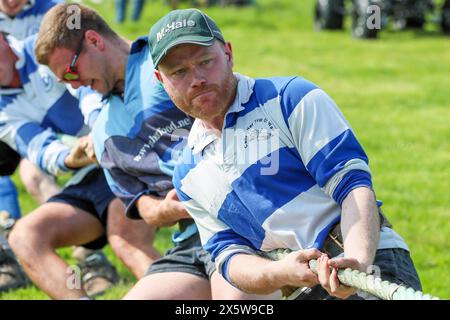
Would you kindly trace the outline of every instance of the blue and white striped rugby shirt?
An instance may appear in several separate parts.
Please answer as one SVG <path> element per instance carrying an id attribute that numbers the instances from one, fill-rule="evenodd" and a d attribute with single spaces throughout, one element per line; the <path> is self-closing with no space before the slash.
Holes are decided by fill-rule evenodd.
<path id="1" fill-rule="evenodd" d="M 12 18 L 0 11 L 0 31 L 5 32 L 20 40 L 22 40 L 31 35 L 38 33 L 41 22 L 46 12 L 56 4 L 66 2 L 62 0 L 29 0 L 20 13 L 16 16 Z"/>
<path id="2" fill-rule="evenodd" d="M 180 198 L 197 223 L 204 248 L 209 251 L 220 272 L 227 278 L 227 263 L 234 253 L 251 253 L 255 250 L 269 251 L 278 248 L 303 249 L 312 247 L 321 248 L 330 227 L 340 219 L 342 202 L 351 190 L 357 187 L 372 187 L 371 175 L 366 154 L 357 140 L 351 127 L 330 97 L 320 88 L 300 77 L 286 77 L 255 79 L 236 74 L 239 80 L 236 98 L 226 115 L 222 133 L 207 130 L 199 119 L 194 122 L 184 154 L 184 164 L 177 166 L 174 175 L 174 183 Z M 379 248 L 401 248 L 408 249 L 402 238 L 389 228 L 382 228 Z"/>
<path id="3" fill-rule="evenodd" d="M 29 37 L 24 41 L 19 41 L 9 35 L 7 38 L 11 48 L 18 58 L 15 66 L 19 73 L 22 88 L 0 88 L 0 140 L 6 143 L 19 153 L 22 157 L 28 159 L 44 171 L 56 176 L 60 171 L 69 171 L 64 164 L 64 160 L 71 149 L 59 140 L 58 133 L 72 136 L 80 136 L 89 133 L 89 128 L 84 122 L 93 119 L 92 115 L 96 109 L 101 108 L 101 96 L 91 89 L 83 87 L 75 91 L 64 84 L 59 82 L 53 73 L 45 66 L 37 64 L 34 54 L 34 47 L 36 36 Z"/>

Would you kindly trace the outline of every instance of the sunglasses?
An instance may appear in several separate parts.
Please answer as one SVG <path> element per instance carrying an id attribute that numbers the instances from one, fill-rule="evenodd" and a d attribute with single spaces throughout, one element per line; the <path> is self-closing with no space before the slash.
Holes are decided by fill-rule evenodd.
<path id="1" fill-rule="evenodd" d="M 63 79 L 66 81 L 73 81 L 77 80 L 81 77 L 80 76 L 76 67 L 75 66 L 83 47 L 84 37 L 84 35 L 83 35 L 78 48 L 74 54 L 72 60 L 70 64 L 66 69 L 64 74 L 63 75 Z"/>

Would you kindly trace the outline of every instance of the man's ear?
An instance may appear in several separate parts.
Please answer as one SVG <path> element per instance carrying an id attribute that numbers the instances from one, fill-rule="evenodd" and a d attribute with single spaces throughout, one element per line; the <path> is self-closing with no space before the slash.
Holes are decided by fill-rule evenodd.
<path id="1" fill-rule="evenodd" d="M 228 62 L 231 63 L 231 67 L 235 66 L 234 65 L 234 60 L 233 55 L 232 46 L 230 42 L 226 42 L 224 46 L 225 52 L 225 53 L 227 57 Z"/>
<path id="2" fill-rule="evenodd" d="M 161 84 L 163 83 L 162 77 L 160 71 L 156 69 L 154 69 L 154 73 L 156 77 Z"/>
<path id="3" fill-rule="evenodd" d="M 93 30 L 87 30 L 84 35 L 84 40 L 86 40 L 88 44 L 91 44 L 100 50 L 102 50 L 105 48 L 105 44 L 104 37 L 97 32 Z"/>

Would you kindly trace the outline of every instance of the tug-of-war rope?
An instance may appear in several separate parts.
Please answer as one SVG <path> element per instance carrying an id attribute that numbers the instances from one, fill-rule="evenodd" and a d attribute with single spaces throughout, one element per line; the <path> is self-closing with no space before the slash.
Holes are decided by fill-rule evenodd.
<path id="1" fill-rule="evenodd" d="M 439 300 L 439 298 L 432 296 L 428 294 L 424 294 L 420 291 L 416 291 L 415 289 L 387 281 L 381 279 L 381 278 L 359 271 L 348 268 L 338 270 L 338 279 L 343 284 L 365 292 L 384 300 Z M 273 260 L 278 260 L 282 258 L 286 255 L 291 252 L 289 249 L 279 249 L 270 252 L 266 252 L 267 257 Z M 317 260 L 314 259 L 309 261 L 309 266 L 312 271 L 317 274 Z M 302 288 L 299 288 L 289 295 L 286 299 L 293 299 L 297 297 Z"/>

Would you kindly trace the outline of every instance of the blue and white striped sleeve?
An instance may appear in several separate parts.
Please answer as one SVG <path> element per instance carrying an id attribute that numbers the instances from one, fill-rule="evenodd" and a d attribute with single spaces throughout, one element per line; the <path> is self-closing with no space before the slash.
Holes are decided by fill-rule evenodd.
<path id="1" fill-rule="evenodd" d="M 183 163 L 176 166 L 173 177 L 173 183 L 179 198 L 189 213 L 193 218 L 198 228 L 203 248 L 210 253 L 212 262 L 215 262 L 218 272 L 229 282 L 233 285 L 228 272 L 228 266 L 231 258 L 237 254 L 255 254 L 255 249 L 249 241 L 232 230 L 223 222 L 217 218 L 217 213 L 212 210 L 206 210 L 201 203 L 204 199 L 200 193 L 196 193 L 195 195 L 191 192 L 192 188 L 197 189 L 189 181 L 199 181 L 197 174 L 201 175 L 203 163 L 198 164 L 186 147 L 183 158 Z M 209 188 L 205 179 L 201 179 L 205 188 Z M 215 175 L 211 171 L 207 174 Z M 213 177 L 208 181 L 215 181 Z"/>
<path id="2" fill-rule="evenodd" d="M 0 122 L 0 139 L 6 143 L 19 153 L 24 158 L 28 159 L 44 171 L 50 174 L 55 175 L 69 170 L 64 163 L 65 158 L 70 152 L 69 148 L 58 140 L 56 133 L 52 130 L 43 128 L 37 123 L 11 119 L 5 122 L 3 118 Z"/>
<path id="3" fill-rule="evenodd" d="M 351 127 L 333 100 L 321 89 L 302 78 L 293 78 L 285 87 L 281 94 L 281 102 L 283 115 L 292 135 L 294 143 L 308 171 L 322 189 L 340 205 L 349 193 L 357 187 L 367 187 L 372 188 L 371 174 L 368 164 L 368 158 L 362 147 L 356 138 Z"/>

